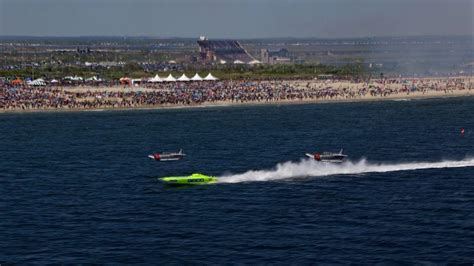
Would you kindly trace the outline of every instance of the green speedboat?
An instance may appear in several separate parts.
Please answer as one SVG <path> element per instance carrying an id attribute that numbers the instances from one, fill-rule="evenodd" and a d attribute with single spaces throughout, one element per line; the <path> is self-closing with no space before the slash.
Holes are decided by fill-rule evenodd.
<path id="1" fill-rule="evenodd" d="M 212 184 L 217 182 L 218 178 L 213 176 L 209 176 L 202 174 L 198 173 L 194 173 L 193 175 L 187 176 L 164 177 L 158 179 L 160 180 L 166 184 L 173 185 L 195 185 Z"/>

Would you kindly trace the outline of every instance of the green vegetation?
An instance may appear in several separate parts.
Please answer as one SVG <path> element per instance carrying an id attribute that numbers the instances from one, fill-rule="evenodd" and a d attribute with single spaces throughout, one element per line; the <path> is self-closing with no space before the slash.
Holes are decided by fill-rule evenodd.
<path id="1" fill-rule="evenodd" d="M 222 79 L 276 79 L 299 78 L 313 78 L 323 74 L 329 74 L 340 77 L 351 77 L 364 75 L 365 71 L 361 63 L 350 64 L 339 67 L 317 64 L 294 64 L 282 65 L 232 66 L 221 66 L 211 67 L 204 69 L 198 69 L 199 75 L 206 75 L 210 71 L 216 76 Z M 147 72 L 143 70 L 141 66 L 136 63 L 128 63 L 123 66 L 109 67 L 95 67 L 51 66 L 39 68 L 26 67 L 20 70 L 0 70 L 0 76 L 12 78 L 17 77 L 23 78 L 32 77 L 37 78 L 42 77 L 47 79 L 58 78 L 77 75 L 84 77 L 98 76 L 107 79 L 118 79 L 125 76 L 133 78 L 153 77 L 156 73 L 163 77 L 168 75 L 171 72 Z M 187 76 L 193 76 L 196 70 L 189 68 L 184 71 Z M 182 74 L 183 72 L 174 72 L 173 70 L 172 74 L 176 77 Z"/>
<path id="2" fill-rule="evenodd" d="M 363 66 L 360 64 L 345 65 L 340 67 L 316 64 L 290 64 L 288 65 L 261 65 L 250 68 L 243 68 L 230 70 L 226 69 L 222 70 L 218 69 L 213 71 L 216 76 L 228 79 L 240 79 L 244 78 L 253 79 L 273 79 L 296 78 L 313 78 L 323 74 L 331 74 L 335 76 L 359 76 L 364 74 Z"/>

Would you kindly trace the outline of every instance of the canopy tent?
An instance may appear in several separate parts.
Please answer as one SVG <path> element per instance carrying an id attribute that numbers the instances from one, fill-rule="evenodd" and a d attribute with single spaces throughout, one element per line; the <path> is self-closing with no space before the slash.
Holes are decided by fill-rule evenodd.
<path id="1" fill-rule="evenodd" d="M 142 79 L 132 79 L 131 81 L 132 85 L 142 84 L 140 83 L 142 83 Z"/>
<path id="2" fill-rule="evenodd" d="M 85 79 L 86 83 L 88 81 L 98 82 L 100 82 L 103 80 L 96 78 L 98 77 L 94 76 L 93 77 Z"/>
<path id="3" fill-rule="evenodd" d="M 190 79 L 183 73 L 178 79 L 178 81 L 190 81 Z"/>
<path id="4" fill-rule="evenodd" d="M 83 81 L 83 78 L 79 76 L 75 75 L 74 77 L 72 76 L 68 76 L 64 77 L 65 80 L 78 81 Z"/>
<path id="5" fill-rule="evenodd" d="M 201 76 L 197 73 L 191 78 L 191 81 L 202 81 L 203 80 Z"/>
<path id="6" fill-rule="evenodd" d="M 209 81 L 215 81 L 219 79 L 215 77 L 209 72 L 209 73 L 204 79 L 204 80 Z"/>
<path id="7" fill-rule="evenodd" d="M 130 78 L 126 77 L 123 77 L 119 79 L 120 84 L 123 85 L 131 85 L 131 81 Z"/>
<path id="8" fill-rule="evenodd" d="M 163 82 L 163 80 L 158 76 L 160 75 L 156 74 L 155 77 L 149 79 L 148 82 L 155 83 L 159 82 Z"/>
<path id="9" fill-rule="evenodd" d="M 176 80 L 176 78 L 172 76 L 171 72 L 169 75 L 169 76 L 164 79 L 163 80 L 163 81 L 168 82 L 175 82 Z"/>
<path id="10" fill-rule="evenodd" d="M 28 85 L 33 86 L 45 86 L 46 84 L 44 80 L 42 79 L 35 79 L 37 80 L 29 81 L 27 83 Z"/>
<path id="11" fill-rule="evenodd" d="M 14 86 L 21 85 L 23 84 L 23 81 L 21 79 L 17 78 L 17 79 L 11 81 L 10 84 Z"/>
<path id="12" fill-rule="evenodd" d="M 258 60 L 253 60 L 248 63 L 250 65 L 260 64 L 262 63 Z"/>

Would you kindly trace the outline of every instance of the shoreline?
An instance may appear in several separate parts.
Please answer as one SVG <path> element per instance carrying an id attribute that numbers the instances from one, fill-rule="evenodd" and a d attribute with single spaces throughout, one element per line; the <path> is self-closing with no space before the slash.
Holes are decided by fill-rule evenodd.
<path id="1" fill-rule="evenodd" d="M 224 101 L 220 102 L 207 102 L 200 104 L 191 104 L 187 105 L 179 104 L 170 104 L 150 106 L 128 107 L 112 107 L 92 108 L 88 109 L 84 108 L 72 108 L 74 109 L 64 108 L 34 109 L 19 109 L 7 110 L 1 109 L 0 114 L 14 114 L 31 113 L 82 112 L 122 111 L 145 110 L 157 110 L 161 109 L 165 110 L 176 109 L 213 108 L 218 107 L 256 106 L 275 105 L 288 105 L 311 104 L 349 103 L 358 102 L 398 101 L 405 101 L 425 99 L 439 99 L 465 97 L 474 96 L 474 90 L 457 90 L 446 93 L 444 91 L 430 92 L 426 94 L 420 93 L 411 93 L 407 95 L 370 96 L 355 98 L 348 98 L 342 99 L 338 98 L 332 99 L 319 99 L 301 100 L 297 99 L 291 100 L 263 101 L 231 102 Z"/>

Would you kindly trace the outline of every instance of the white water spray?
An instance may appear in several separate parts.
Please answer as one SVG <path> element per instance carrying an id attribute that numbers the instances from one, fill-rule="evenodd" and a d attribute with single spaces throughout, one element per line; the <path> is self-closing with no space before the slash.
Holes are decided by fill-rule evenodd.
<path id="1" fill-rule="evenodd" d="M 229 175 L 223 176 L 219 178 L 219 183 L 234 183 L 256 181 L 267 181 L 303 177 L 317 177 L 333 175 L 375 173 L 399 171 L 405 171 L 426 169 L 474 167 L 474 158 L 465 158 L 467 159 L 456 161 L 449 160 L 437 162 L 420 162 L 406 163 L 384 164 L 378 164 L 370 163 L 363 159 L 357 162 L 348 161 L 341 164 L 322 163 L 307 159 L 297 162 L 287 162 L 278 164 L 274 169 L 266 170 L 251 170 L 241 174 Z"/>

